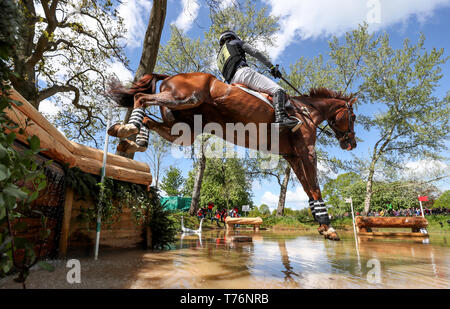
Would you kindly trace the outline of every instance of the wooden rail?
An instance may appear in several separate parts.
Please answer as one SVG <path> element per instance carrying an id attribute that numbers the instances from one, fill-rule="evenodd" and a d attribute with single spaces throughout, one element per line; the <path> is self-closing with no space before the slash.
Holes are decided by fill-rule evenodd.
<path id="1" fill-rule="evenodd" d="M 234 229 L 235 229 L 235 224 L 244 224 L 253 225 L 253 229 L 256 231 L 259 231 L 260 226 L 263 222 L 263 220 L 259 217 L 244 217 L 236 218 L 228 217 L 225 219 L 226 227 L 227 225 L 227 230 Z"/>
<path id="2" fill-rule="evenodd" d="M 400 236 L 423 237 L 428 237 L 428 233 L 422 233 L 420 229 L 425 229 L 428 225 L 428 221 L 423 217 L 367 217 L 359 216 L 355 218 L 358 235 L 363 236 Z M 371 228 L 411 228 L 411 232 L 373 232 Z"/>
<path id="3" fill-rule="evenodd" d="M 69 140 L 44 117 L 26 100 L 16 91 L 12 89 L 11 98 L 22 103 L 20 106 L 13 105 L 13 109 L 6 111 L 9 117 L 25 130 L 25 134 L 18 134 L 19 129 L 13 130 L 16 132 L 18 140 L 25 143 L 28 136 L 36 135 L 40 138 L 41 144 L 41 148 L 44 148 L 43 154 L 60 163 L 67 163 L 71 167 L 79 167 L 82 171 L 100 176 L 104 151 L 83 145 L 77 143 Z M 108 154 L 107 159 L 106 176 L 119 180 L 140 184 L 150 185 L 152 181 L 152 176 L 148 165 L 147 164 L 112 154 Z M 25 125 L 28 121 L 28 125 Z"/>

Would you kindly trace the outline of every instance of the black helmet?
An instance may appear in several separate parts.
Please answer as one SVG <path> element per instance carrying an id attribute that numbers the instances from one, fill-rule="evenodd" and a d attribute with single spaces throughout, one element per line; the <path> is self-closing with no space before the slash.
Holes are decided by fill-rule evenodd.
<path id="1" fill-rule="evenodd" d="M 228 39 L 238 39 L 238 37 L 235 32 L 230 30 L 223 31 L 219 38 L 219 43 L 221 47 Z"/>

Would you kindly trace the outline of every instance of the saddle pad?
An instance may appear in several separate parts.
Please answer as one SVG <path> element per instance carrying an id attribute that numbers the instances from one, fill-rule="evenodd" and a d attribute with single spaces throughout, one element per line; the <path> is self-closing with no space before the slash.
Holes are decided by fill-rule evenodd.
<path id="1" fill-rule="evenodd" d="M 272 100 L 270 100 L 268 99 L 268 95 L 248 88 L 242 85 L 238 84 L 232 84 L 232 86 L 235 86 L 240 88 L 241 89 L 254 96 L 261 100 L 273 108 L 274 107 L 273 104 Z M 288 106 L 292 106 L 290 100 L 288 99 L 286 103 L 286 107 Z"/>
<path id="2" fill-rule="evenodd" d="M 233 86 L 239 87 L 239 88 L 256 97 L 264 102 L 270 106 L 273 107 L 273 106 L 272 102 L 268 100 L 266 96 L 262 95 L 261 93 L 250 89 L 237 84 L 233 84 Z"/>

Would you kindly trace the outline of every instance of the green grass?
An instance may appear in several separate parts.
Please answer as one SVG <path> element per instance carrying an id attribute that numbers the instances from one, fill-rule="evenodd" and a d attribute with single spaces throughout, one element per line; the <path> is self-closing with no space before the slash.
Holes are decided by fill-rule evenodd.
<path id="1" fill-rule="evenodd" d="M 261 216 L 263 220 L 262 228 L 278 230 L 292 230 L 309 231 L 316 230 L 318 225 L 311 217 L 300 216 L 290 216 L 278 217 L 274 215 L 270 215 L 266 216 Z M 426 216 L 429 223 L 427 230 L 431 233 L 450 233 L 450 224 L 446 222 L 450 220 L 450 216 L 442 215 Z M 191 216 L 186 212 L 175 212 L 170 215 L 171 220 L 173 220 L 177 231 L 181 231 L 181 216 L 184 216 L 184 226 L 191 229 L 198 229 L 199 225 L 199 219 L 195 216 Z M 345 230 L 349 231 L 353 230 L 352 221 L 352 217 L 348 217 L 344 218 L 337 218 L 332 220 L 333 227 L 338 230 Z M 203 221 L 202 229 L 206 231 L 218 228 L 215 222 L 211 223 L 209 218 Z M 223 222 L 221 225 L 224 228 Z"/>
<path id="2" fill-rule="evenodd" d="M 196 217 L 198 216 L 190 216 L 188 212 L 173 212 L 169 217 L 174 223 L 175 228 L 179 231 L 181 232 L 181 216 L 183 216 L 183 222 L 185 227 L 191 229 L 196 230 L 199 228 L 200 220 Z M 205 230 L 204 231 L 218 228 L 216 222 L 211 223 L 210 219 L 208 218 L 204 220 L 203 219 L 202 230 Z M 224 229 L 224 225 L 222 222 L 221 225 Z"/>
<path id="3" fill-rule="evenodd" d="M 312 222 L 306 221 L 300 221 L 298 217 L 291 216 L 279 217 L 271 215 L 263 218 L 263 222 L 262 227 L 265 228 L 269 228 L 279 230 L 293 230 L 291 229 L 300 230 L 307 230 L 307 231 L 311 230 L 316 226 Z"/>

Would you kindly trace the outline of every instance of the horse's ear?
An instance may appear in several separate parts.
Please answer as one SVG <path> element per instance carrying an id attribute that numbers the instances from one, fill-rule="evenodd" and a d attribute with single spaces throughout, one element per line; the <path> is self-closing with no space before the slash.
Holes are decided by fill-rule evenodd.
<path id="1" fill-rule="evenodd" d="M 356 101 L 358 97 L 356 97 L 352 98 L 349 102 L 349 105 L 352 106 Z"/>

